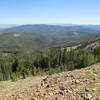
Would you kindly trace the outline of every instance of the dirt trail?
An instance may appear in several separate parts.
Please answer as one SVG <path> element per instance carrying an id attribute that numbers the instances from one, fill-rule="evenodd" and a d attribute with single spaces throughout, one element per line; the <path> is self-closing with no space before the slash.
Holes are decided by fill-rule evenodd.
<path id="1" fill-rule="evenodd" d="M 0 85 L 0 100 L 100 100 L 100 63 L 98 64 L 96 64 L 89 67 L 80 69 L 81 70 L 76 70 L 72 71 L 59 73 L 44 77 L 29 77 L 23 80 L 20 80 L 16 82 L 9 82 L 11 81 L 5 82 L 1 82 Z"/>

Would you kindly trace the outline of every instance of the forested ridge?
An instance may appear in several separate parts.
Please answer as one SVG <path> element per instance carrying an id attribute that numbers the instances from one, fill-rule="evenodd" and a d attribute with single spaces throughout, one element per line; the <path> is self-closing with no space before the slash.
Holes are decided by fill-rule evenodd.
<path id="1" fill-rule="evenodd" d="M 90 65 L 95 63 L 100 62 L 100 47 L 97 47 L 94 49 L 79 48 L 77 49 L 67 50 L 67 48 L 62 48 L 58 47 L 60 48 L 51 48 L 43 50 L 40 50 L 32 52 L 28 51 L 22 52 L 24 51 L 3 50 L 0 51 L 0 81 L 8 80 L 12 80 L 14 81 L 21 78 L 24 78 L 30 75 L 38 75 L 51 74 L 60 72 L 65 71 L 86 67 Z"/>

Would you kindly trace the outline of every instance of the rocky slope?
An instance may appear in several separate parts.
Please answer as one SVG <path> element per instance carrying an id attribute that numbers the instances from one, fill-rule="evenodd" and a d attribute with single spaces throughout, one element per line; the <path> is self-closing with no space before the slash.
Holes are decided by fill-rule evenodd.
<path id="1" fill-rule="evenodd" d="M 3 83 L 1 81 L 0 86 L 1 87 L 1 83 L 2 83 L 2 87 L 0 90 L 0 100 L 100 100 L 100 63 L 97 64 L 93 65 L 89 67 L 77 70 L 55 74 L 49 76 L 33 78 L 29 78 L 22 80 L 18 80 L 20 81 L 13 83 L 15 82 L 10 82 L 10 84 L 7 84 L 8 82 Z M 11 85 L 12 84 L 14 85 Z"/>

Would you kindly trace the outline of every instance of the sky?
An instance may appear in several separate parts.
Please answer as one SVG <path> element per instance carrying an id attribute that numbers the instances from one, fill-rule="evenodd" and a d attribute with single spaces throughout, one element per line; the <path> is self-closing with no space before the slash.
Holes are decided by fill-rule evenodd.
<path id="1" fill-rule="evenodd" d="M 100 24 L 100 0 L 0 0 L 0 24 Z"/>

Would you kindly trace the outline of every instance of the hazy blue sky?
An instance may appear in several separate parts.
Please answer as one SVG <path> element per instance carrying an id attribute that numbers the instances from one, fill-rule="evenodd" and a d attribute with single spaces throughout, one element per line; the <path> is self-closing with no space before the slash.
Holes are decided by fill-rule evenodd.
<path id="1" fill-rule="evenodd" d="M 47 24 L 65 24 L 69 23 L 78 24 L 100 24 L 100 0 L 0 0 L 0 24 L 37 24 L 35 23 L 42 24 L 48 23 Z"/>

